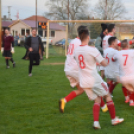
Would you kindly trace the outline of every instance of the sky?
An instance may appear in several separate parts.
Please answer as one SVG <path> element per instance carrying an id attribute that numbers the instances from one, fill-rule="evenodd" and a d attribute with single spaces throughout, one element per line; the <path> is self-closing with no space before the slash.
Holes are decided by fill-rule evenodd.
<path id="1" fill-rule="evenodd" d="M 24 19 L 31 16 L 35 14 L 35 0 L 2 0 L 2 16 L 4 15 L 8 15 L 8 6 L 11 6 L 11 18 L 14 20 L 17 18 L 15 17 L 17 13 L 18 10 L 19 12 L 19 17 L 20 19 Z M 126 16 L 132 19 L 134 19 L 134 0 L 121 0 L 125 6 L 127 10 L 127 14 Z M 46 6 L 45 7 L 45 2 L 48 0 L 37 0 L 38 2 L 38 15 L 43 15 L 44 12 L 48 10 Z M 90 0 L 90 4 L 93 6 L 100 0 Z"/>

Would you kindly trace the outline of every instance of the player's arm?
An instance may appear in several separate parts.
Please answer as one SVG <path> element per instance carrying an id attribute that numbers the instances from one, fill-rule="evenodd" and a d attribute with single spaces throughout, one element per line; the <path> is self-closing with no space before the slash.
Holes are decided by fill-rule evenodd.
<path id="1" fill-rule="evenodd" d="M 96 61 L 102 65 L 103 66 L 107 66 L 108 64 L 106 60 L 101 56 L 100 52 L 96 49 L 94 53 Z"/>
<path id="2" fill-rule="evenodd" d="M 12 45 L 11 52 L 14 53 L 14 39 L 12 35 L 11 39 Z"/>
<path id="3" fill-rule="evenodd" d="M 107 61 L 104 59 L 100 64 L 105 67 L 106 66 L 108 65 Z"/>

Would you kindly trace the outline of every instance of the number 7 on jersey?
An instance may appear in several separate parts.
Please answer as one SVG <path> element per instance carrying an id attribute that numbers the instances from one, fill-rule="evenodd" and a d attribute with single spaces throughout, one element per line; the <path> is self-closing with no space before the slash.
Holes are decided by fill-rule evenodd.
<path id="1" fill-rule="evenodd" d="M 128 57 L 128 54 L 124 54 L 121 56 L 127 57 L 125 59 L 124 66 L 126 66 L 127 61 Z"/>

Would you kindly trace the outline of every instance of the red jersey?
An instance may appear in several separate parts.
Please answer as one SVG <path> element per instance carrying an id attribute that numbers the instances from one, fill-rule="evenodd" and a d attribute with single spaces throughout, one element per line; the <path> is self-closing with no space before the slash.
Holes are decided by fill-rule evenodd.
<path id="1" fill-rule="evenodd" d="M 3 38 L 3 43 L 2 47 L 4 47 L 4 50 L 11 50 L 11 47 L 14 47 L 14 39 L 12 35 L 6 36 L 6 34 Z"/>

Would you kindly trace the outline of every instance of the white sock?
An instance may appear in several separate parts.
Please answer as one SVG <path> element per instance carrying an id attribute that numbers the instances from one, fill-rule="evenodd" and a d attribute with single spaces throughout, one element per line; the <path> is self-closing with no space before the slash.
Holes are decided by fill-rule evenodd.
<path id="1" fill-rule="evenodd" d="M 130 104 L 133 103 L 134 103 L 133 100 L 130 100 Z"/>
<path id="2" fill-rule="evenodd" d="M 64 97 L 64 102 L 67 103 L 66 99 Z"/>
<path id="3" fill-rule="evenodd" d="M 129 96 L 125 96 L 125 99 L 128 100 L 129 98 Z"/>

